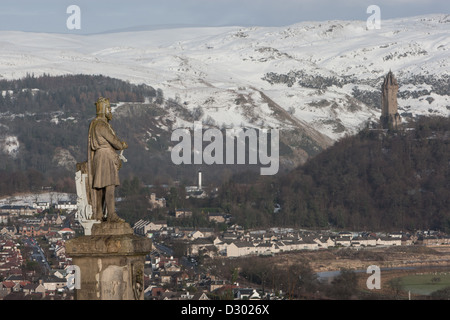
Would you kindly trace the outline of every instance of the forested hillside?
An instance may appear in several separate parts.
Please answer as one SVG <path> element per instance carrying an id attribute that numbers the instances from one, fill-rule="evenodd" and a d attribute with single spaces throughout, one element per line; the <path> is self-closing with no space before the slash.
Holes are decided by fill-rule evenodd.
<path id="1" fill-rule="evenodd" d="M 364 130 L 355 136 L 343 138 L 333 146 L 311 159 L 306 164 L 287 174 L 271 178 L 261 178 L 255 183 L 250 182 L 258 176 L 245 179 L 241 174 L 222 188 L 220 200 L 222 208 L 233 213 L 239 223 L 247 227 L 266 226 L 295 226 L 309 228 L 325 228 L 332 227 L 352 229 L 383 230 L 400 230 L 420 228 L 429 228 L 450 231 L 450 118 L 421 118 L 407 130 L 391 133 L 375 130 Z M 278 203 L 282 209 L 274 213 L 274 207 Z"/>
<path id="2" fill-rule="evenodd" d="M 74 173 L 76 163 L 85 161 L 87 156 L 87 132 L 89 123 L 95 116 L 95 101 L 101 96 L 109 98 L 112 104 L 114 118 L 111 124 L 119 137 L 127 142 L 129 147 L 124 153 L 129 162 L 121 168 L 120 178 L 130 180 L 137 175 L 143 184 L 170 184 L 175 180 L 188 185 L 196 184 L 197 170 L 203 170 L 205 179 L 205 185 L 218 185 L 229 178 L 234 173 L 249 170 L 260 171 L 260 165 L 176 165 L 172 163 L 170 150 L 176 143 L 171 142 L 171 133 L 179 126 L 188 126 L 199 120 L 206 130 L 209 126 L 226 130 L 227 126 L 221 126 L 206 115 L 203 107 L 188 108 L 182 100 L 165 96 L 163 91 L 147 85 L 136 85 L 101 75 L 29 76 L 18 80 L 0 80 L 0 195 L 40 190 L 44 186 L 57 191 L 75 192 Z M 288 114 L 272 103 L 280 119 L 289 123 L 280 136 L 279 146 L 280 152 L 280 171 L 289 170 L 304 162 L 307 158 L 320 152 L 327 146 L 322 135 L 300 122 L 293 121 Z M 245 112 L 254 108 L 236 102 L 235 106 L 239 111 Z"/>
<path id="3" fill-rule="evenodd" d="M 189 111 L 182 103 L 165 97 L 163 91 L 146 85 L 134 85 L 127 82 L 99 75 L 35 76 L 30 75 L 20 80 L 0 80 L 0 195 L 9 195 L 23 192 L 40 191 L 44 186 L 56 191 L 75 192 L 74 176 L 76 163 L 86 161 L 87 155 L 87 134 L 89 123 L 95 116 L 95 101 L 101 96 L 109 98 L 112 105 L 114 117 L 111 123 L 118 136 L 129 144 L 129 148 L 124 152 L 128 161 L 121 169 L 120 176 L 123 181 L 138 177 L 143 184 L 170 184 L 175 180 L 187 185 L 196 184 L 197 171 L 201 169 L 205 174 L 205 185 L 219 184 L 235 172 L 249 169 L 252 165 L 229 166 L 185 165 L 174 165 L 171 160 L 170 147 L 176 145 L 170 141 L 174 124 L 177 120 L 189 124 L 199 120 L 204 111 L 200 106 Z M 301 130 L 294 130 L 283 135 L 280 142 L 280 156 L 289 158 L 284 162 L 291 166 L 310 154 L 317 154 L 321 149 Z M 282 139 L 286 136 L 291 145 L 286 145 Z M 259 171 L 259 166 L 253 165 L 254 171 Z M 206 120 L 205 128 L 209 125 Z"/>
<path id="4" fill-rule="evenodd" d="M 1 144 L 0 157 L 0 194 L 11 194 L 17 192 L 38 191 L 44 186 L 53 187 L 54 190 L 75 192 L 74 175 L 76 162 L 86 161 L 87 153 L 87 133 L 89 122 L 95 115 L 95 101 L 101 96 L 108 97 L 114 103 L 119 101 L 136 102 L 142 103 L 147 99 L 153 99 L 157 94 L 156 90 L 148 86 L 135 86 L 126 82 L 102 76 L 87 76 L 83 75 L 52 77 L 46 76 L 37 78 L 31 75 L 23 79 L 11 81 L 0 80 L 0 140 Z M 120 127 L 120 120 L 117 134 L 128 137 L 127 132 Z"/>

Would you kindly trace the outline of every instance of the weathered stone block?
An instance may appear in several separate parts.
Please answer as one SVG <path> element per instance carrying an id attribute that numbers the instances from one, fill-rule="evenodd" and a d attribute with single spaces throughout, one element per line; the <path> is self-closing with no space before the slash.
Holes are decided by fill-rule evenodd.
<path id="1" fill-rule="evenodd" d="M 80 289 L 76 289 L 75 299 L 80 300 L 142 300 L 144 287 L 143 271 L 146 255 L 152 250 L 152 244 L 150 239 L 134 235 L 132 229 L 127 223 L 119 222 L 103 222 L 93 226 L 91 235 L 79 237 L 66 242 L 66 251 L 68 256 L 72 258 L 73 264 L 79 267 L 81 280 Z"/>

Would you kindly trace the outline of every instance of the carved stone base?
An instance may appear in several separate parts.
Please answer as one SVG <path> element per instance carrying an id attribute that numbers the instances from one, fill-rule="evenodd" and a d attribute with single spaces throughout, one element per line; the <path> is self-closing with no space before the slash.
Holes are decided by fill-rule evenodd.
<path id="1" fill-rule="evenodd" d="M 73 264 L 79 267 L 81 282 L 75 292 L 75 300 L 144 300 L 144 270 L 145 256 L 150 253 L 152 246 L 151 240 L 134 234 L 129 224 L 121 222 L 115 223 L 104 222 L 93 225 L 91 235 L 79 237 L 66 242 L 66 254 L 72 258 Z"/>

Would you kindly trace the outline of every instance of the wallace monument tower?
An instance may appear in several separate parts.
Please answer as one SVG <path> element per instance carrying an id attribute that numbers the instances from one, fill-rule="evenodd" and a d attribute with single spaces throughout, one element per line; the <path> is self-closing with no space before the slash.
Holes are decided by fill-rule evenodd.
<path id="1" fill-rule="evenodd" d="M 112 117 L 111 107 L 108 99 L 99 98 L 96 103 L 96 117 L 89 126 L 88 139 L 87 161 L 78 164 L 75 178 L 77 190 L 77 204 L 78 208 L 76 217 L 84 229 L 84 235 L 73 239 L 66 243 L 66 252 L 72 259 L 73 269 L 77 274 L 75 278 L 75 300 L 142 300 L 144 287 L 144 270 L 145 256 L 150 252 L 152 247 L 151 240 L 135 235 L 130 225 L 117 215 L 115 208 L 115 187 L 120 185 L 119 170 L 126 159 L 118 152 L 128 148 L 127 144 L 118 138 L 110 124 Z"/>
<path id="2" fill-rule="evenodd" d="M 401 118 L 398 112 L 397 107 L 398 109 L 397 96 L 399 86 L 396 79 L 390 70 L 383 82 L 382 87 L 382 99 L 381 103 L 382 107 L 382 113 L 380 119 L 381 129 L 398 129 L 401 123 Z"/>

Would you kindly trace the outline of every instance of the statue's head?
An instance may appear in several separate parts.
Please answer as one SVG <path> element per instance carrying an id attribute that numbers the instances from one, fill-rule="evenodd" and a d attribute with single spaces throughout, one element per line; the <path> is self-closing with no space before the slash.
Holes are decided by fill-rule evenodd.
<path id="1" fill-rule="evenodd" d="M 97 116 L 103 116 L 110 120 L 112 119 L 112 115 L 111 108 L 110 104 L 109 99 L 101 97 L 100 97 L 95 104 L 96 106 L 96 112 Z"/>

